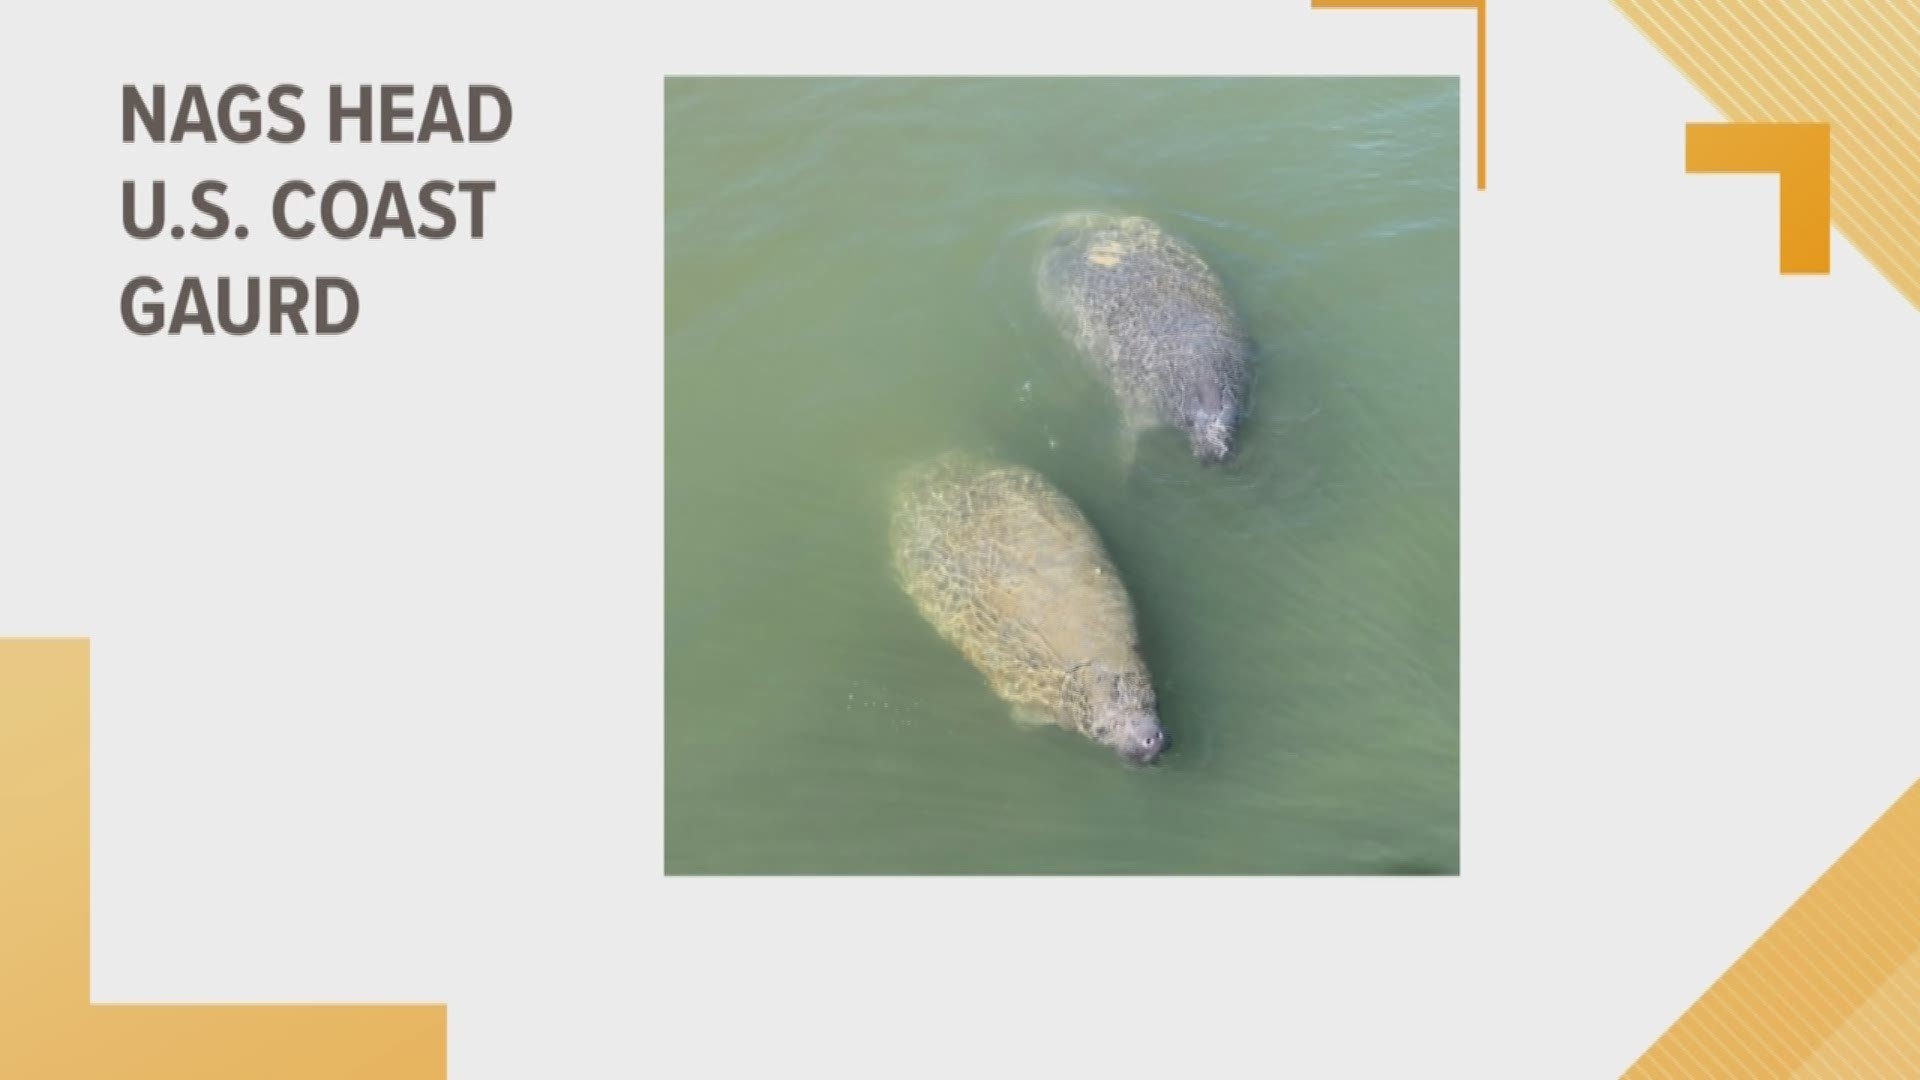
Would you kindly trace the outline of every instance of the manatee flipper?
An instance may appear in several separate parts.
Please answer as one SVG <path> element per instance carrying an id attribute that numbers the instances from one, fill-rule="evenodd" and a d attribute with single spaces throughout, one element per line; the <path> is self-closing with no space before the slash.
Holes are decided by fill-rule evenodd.
<path id="1" fill-rule="evenodd" d="M 1126 415 L 1118 439 L 1118 459 L 1123 473 L 1133 473 L 1138 457 L 1140 442 L 1144 434 L 1154 426 L 1154 421 L 1134 415 Z"/>
<path id="2" fill-rule="evenodd" d="M 1050 726 L 1055 723 L 1054 718 L 1042 709 L 1036 706 L 1021 704 L 1017 704 L 1012 707 L 1012 718 L 1020 727 L 1041 727 Z"/>

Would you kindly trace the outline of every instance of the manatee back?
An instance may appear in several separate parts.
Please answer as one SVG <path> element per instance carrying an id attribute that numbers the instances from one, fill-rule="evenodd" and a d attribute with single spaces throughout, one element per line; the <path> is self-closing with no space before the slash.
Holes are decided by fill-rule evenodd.
<path id="1" fill-rule="evenodd" d="M 1080 214 L 1065 217 L 1041 258 L 1038 274 L 1042 301 L 1081 356 L 1112 386 L 1135 423 L 1176 423 L 1198 411 L 1239 413 L 1249 372 L 1251 343 L 1219 277 L 1194 248 L 1146 218 Z"/>
<path id="2" fill-rule="evenodd" d="M 1002 699 L 1032 707 L 1071 727 L 1075 719 L 1062 713 L 1072 669 L 1097 659 L 1117 670 L 1141 670 L 1132 607 L 1119 577 L 1091 525 L 1072 502 L 1033 470 L 949 456 L 906 476 L 897 494 L 892 529 L 894 563 L 900 582 L 923 616 L 982 672 Z"/>

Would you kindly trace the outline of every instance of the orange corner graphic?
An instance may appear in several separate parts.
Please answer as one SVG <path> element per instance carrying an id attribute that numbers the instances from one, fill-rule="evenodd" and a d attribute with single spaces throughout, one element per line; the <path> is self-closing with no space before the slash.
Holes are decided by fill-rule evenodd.
<path id="1" fill-rule="evenodd" d="M 0 1076 L 44 1080 L 223 1080 L 443 1080 L 446 1073 L 445 1007 L 439 1005 L 95 1005 L 90 1003 L 89 794 L 89 649 L 86 640 L 0 640 Z"/>
<path id="2" fill-rule="evenodd" d="M 1825 123 L 1752 123 L 1710 124 L 1699 123 L 1686 125 L 1686 170 L 1691 173 L 1777 173 L 1780 178 L 1779 203 L 1780 272 L 1784 274 L 1828 274 L 1830 267 L 1830 207 L 1829 128 Z"/>
<path id="3" fill-rule="evenodd" d="M 1913 786 L 1628 1070 L 1627 1080 L 1703 1080 L 1738 1076 L 1768 1080 L 1920 1076 L 1920 784 Z"/>

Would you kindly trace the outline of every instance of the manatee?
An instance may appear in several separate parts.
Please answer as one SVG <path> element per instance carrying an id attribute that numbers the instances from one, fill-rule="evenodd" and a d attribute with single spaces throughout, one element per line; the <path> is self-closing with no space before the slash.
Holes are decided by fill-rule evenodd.
<path id="1" fill-rule="evenodd" d="M 909 471 L 900 482 L 890 526 L 896 577 L 921 614 L 978 669 L 1021 722 L 1054 724 L 1102 743 L 1133 764 L 1151 764 L 1166 746 L 1149 673 L 1140 655 L 1132 601 L 1096 533 L 1079 509 L 1038 473 L 1026 468 L 949 454 Z"/>
<path id="2" fill-rule="evenodd" d="M 1223 463 L 1231 454 L 1246 400 L 1253 346 L 1219 279 L 1195 249 L 1147 218 L 1078 211 L 1058 218 L 1037 265 L 1037 283 L 1042 302 L 1076 350 L 1117 396 L 1128 429 L 1128 455 L 1142 430 L 1171 425 L 1186 434 L 1195 456 L 1205 463 Z"/>

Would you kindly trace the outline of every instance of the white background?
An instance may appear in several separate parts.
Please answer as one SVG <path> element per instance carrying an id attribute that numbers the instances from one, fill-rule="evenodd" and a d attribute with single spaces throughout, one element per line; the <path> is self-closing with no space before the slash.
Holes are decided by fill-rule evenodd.
<path id="1" fill-rule="evenodd" d="M 449 1003 L 452 1075 L 479 1078 L 765 1075 L 1617 1076 L 1914 779 L 1920 744 L 1909 671 L 1920 582 L 1910 502 L 1920 370 L 1916 313 L 1837 235 L 1830 278 L 1779 277 L 1773 179 L 1684 174 L 1683 123 L 1720 117 L 1615 9 L 1595 0 L 1496 4 L 1490 31 L 1489 191 L 1472 191 L 1473 18 L 1469 13 L 1309 12 L 1306 1 L 921 5 L 839 1 L 608 10 L 582 5 L 39 9 L 0 38 L 9 122 L 0 275 L 0 632 L 93 638 L 95 1000 L 435 1000 Z M 661 74 L 759 72 L 1463 74 L 1463 875 L 1451 880 L 663 880 L 661 876 Z M 515 129 L 492 147 L 121 146 L 117 95 L 125 82 L 303 84 L 311 124 L 331 82 L 497 82 L 514 95 Z M 121 329 L 115 305 L 128 276 L 343 273 L 362 290 L 362 324 L 340 339 L 147 339 Z M 280 241 L 262 211 L 272 184 L 294 177 L 496 178 L 485 241 Z M 133 241 L 118 231 L 120 179 L 228 179 L 248 242 Z"/>

